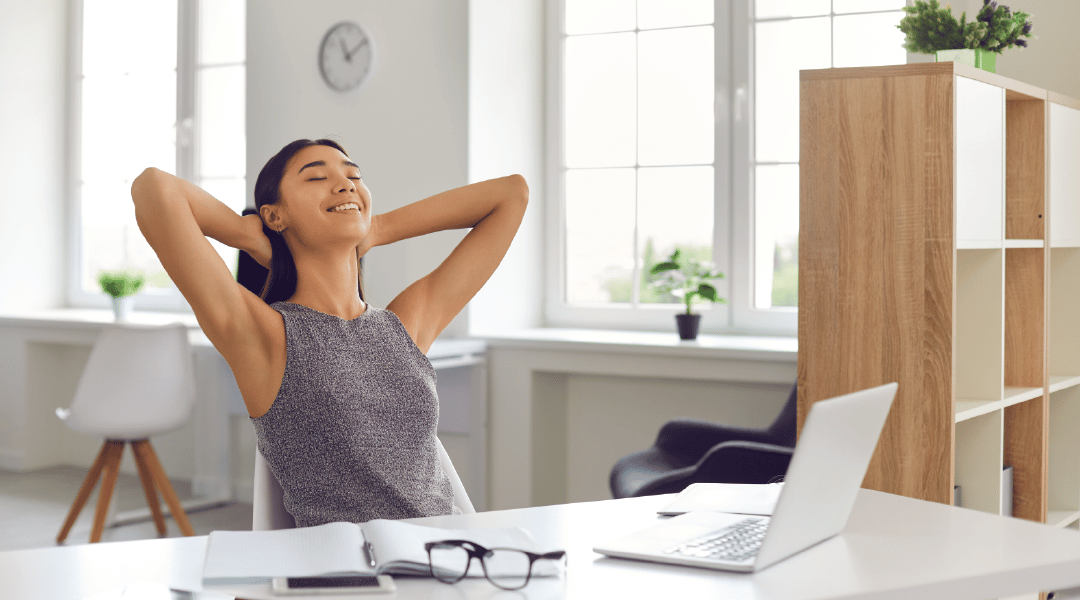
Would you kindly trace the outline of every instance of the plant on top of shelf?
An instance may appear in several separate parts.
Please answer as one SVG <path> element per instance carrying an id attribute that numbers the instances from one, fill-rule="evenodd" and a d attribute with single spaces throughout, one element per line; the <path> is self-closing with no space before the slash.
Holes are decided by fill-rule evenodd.
<path id="1" fill-rule="evenodd" d="M 662 274 L 660 278 L 652 282 L 651 286 L 682 300 L 686 307 L 686 313 L 676 315 L 681 339 L 695 339 L 701 315 L 692 313 L 693 302 L 698 298 L 720 303 L 727 302 L 724 298 L 720 297 L 716 289 L 708 280 L 724 279 L 724 274 L 716 269 L 714 263 L 692 259 L 683 259 L 681 251 L 677 247 L 667 260 L 652 267 L 650 273 L 654 275 Z"/>
<path id="2" fill-rule="evenodd" d="M 1035 39 L 1031 32 L 1030 14 L 1020 11 L 1013 13 L 1009 7 L 992 0 L 983 0 L 983 5 L 972 22 L 967 22 L 965 12 L 958 21 L 952 14 L 950 6 L 941 7 L 938 0 L 916 0 L 913 5 L 902 7 L 906 14 L 897 27 L 906 35 L 903 48 L 913 53 L 936 54 L 938 60 L 956 60 L 994 72 L 995 62 L 994 55 L 1014 46 L 1025 47 L 1029 44 L 1025 38 Z M 957 51 L 968 50 L 969 60 Z"/>

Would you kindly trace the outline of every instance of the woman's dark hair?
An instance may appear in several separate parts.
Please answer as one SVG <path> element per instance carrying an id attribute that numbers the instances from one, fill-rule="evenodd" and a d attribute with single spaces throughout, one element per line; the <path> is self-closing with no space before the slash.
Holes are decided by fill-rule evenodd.
<path id="1" fill-rule="evenodd" d="M 318 145 L 328 146 L 348 155 L 338 142 L 327 139 L 310 140 L 300 139 L 287 144 L 264 165 L 257 178 L 254 189 L 254 197 L 257 211 L 265 205 L 276 205 L 280 200 L 280 185 L 285 173 L 287 164 L 296 153 L 309 146 Z M 263 231 L 271 243 L 272 253 L 268 277 L 259 296 L 268 304 L 286 300 L 295 293 L 297 284 L 297 272 L 294 260 L 282 235 L 266 226 L 264 220 Z M 364 299 L 362 279 L 359 275 L 363 260 L 358 258 L 358 289 L 360 300 Z"/>

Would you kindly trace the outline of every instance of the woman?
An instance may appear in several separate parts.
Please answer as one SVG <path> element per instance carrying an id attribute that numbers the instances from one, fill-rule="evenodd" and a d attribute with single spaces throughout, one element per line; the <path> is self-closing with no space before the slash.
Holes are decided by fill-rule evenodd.
<path id="1" fill-rule="evenodd" d="M 519 175 L 463 186 L 380 215 L 373 215 L 371 197 L 358 168 L 337 143 L 327 140 L 298 140 L 286 146 L 263 167 L 254 188 L 259 215 L 240 216 L 194 185 L 153 168 L 145 170 L 131 185 L 138 225 L 175 284 L 188 301 L 206 335 L 230 365 L 254 425 L 262 453 L 285 492 L 285 506 L 300 527 L 342 520 L 358 522 L 452 513 L 454 493 L 437 457 L 435 432 L 439 414 L 434 372 L 424 355 L 433 341 L 490 277 L 507 251 L 526 209 L 529 188 Z M 367 305 L 359 290 L 359 259 L 371 248 L 441 230 L 472 228 L 439 267 L 404 290 L 383 310 Z M 261 298 L 241 287 L 205 237 L 245 251 L 271 271 Z"/>

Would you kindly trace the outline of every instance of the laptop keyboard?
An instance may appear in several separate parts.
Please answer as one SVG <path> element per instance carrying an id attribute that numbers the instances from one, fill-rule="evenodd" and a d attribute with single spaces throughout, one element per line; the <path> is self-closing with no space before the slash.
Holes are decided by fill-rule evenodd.
<path id="1" fill-rule="evenodd" d="M 720 531 L 696 538 L 664 550 L 668 554 L 698 558 L 739 562 L 756 556 L 768 527 L 767 519 L 748 518 Z"/>

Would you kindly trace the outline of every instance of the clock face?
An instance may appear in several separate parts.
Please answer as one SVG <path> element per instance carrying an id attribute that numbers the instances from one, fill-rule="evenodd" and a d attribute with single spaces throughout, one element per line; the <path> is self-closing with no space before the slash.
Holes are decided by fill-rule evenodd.
<path id="1" fill-rule="evenodd" d="M 327 85 L 338 91 L 347 91 L 355 89 L 367 78 L 371 71 L 374 53 L 371 39 L 361 26 L 353 22 L 346 21 L 337 24 L 330 28 L 324 37 L 319 52 L 319 65 L 322 76 Z"/>

